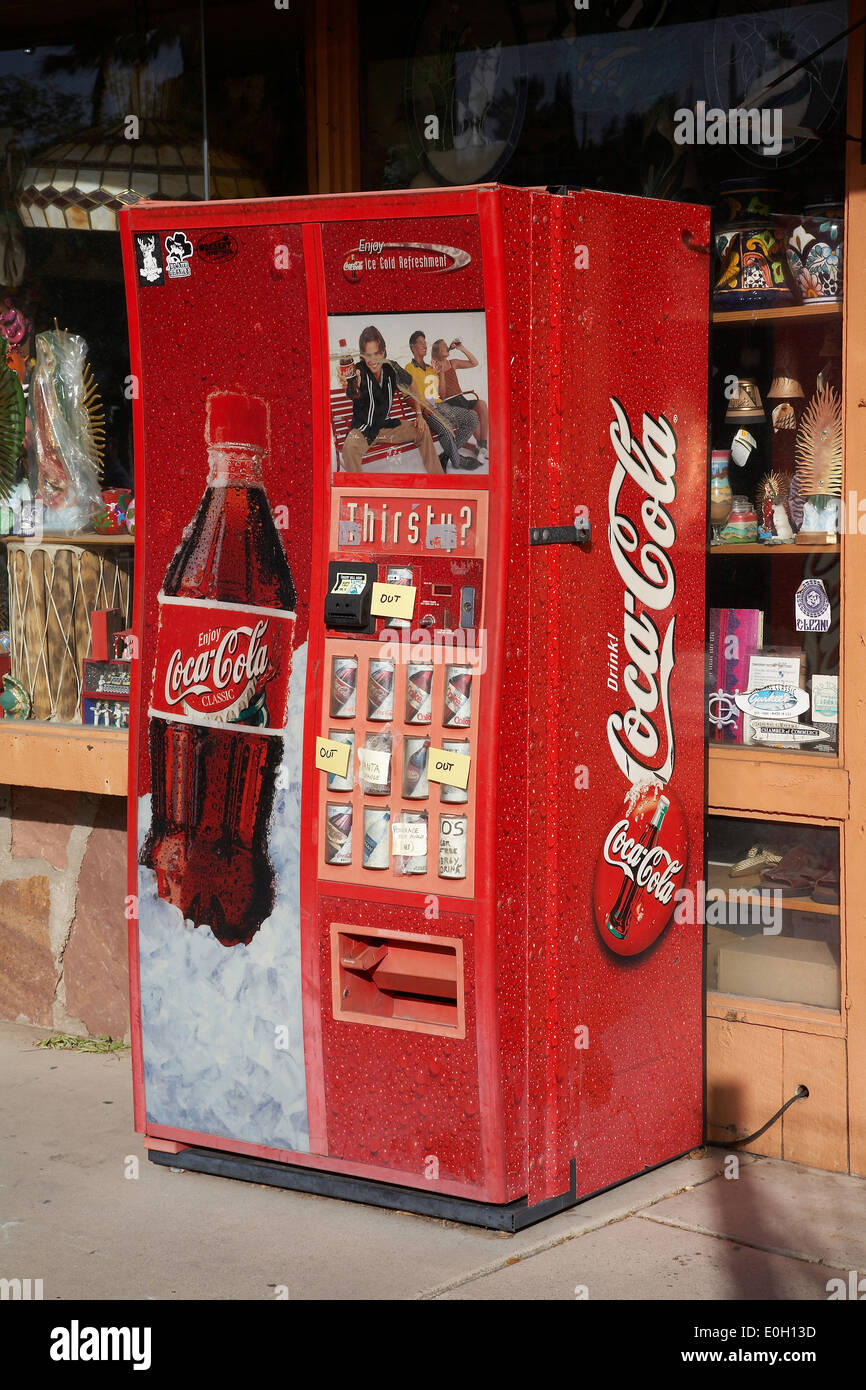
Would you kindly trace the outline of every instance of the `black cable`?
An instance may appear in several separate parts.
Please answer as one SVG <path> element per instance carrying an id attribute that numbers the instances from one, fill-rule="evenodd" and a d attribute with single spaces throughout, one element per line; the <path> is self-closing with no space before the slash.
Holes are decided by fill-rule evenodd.
<path id="1" fill-rule="evenodd" d="M 760 1128 L 752 1134 L 743 1138 L 721 1141 L 706 1141 L 706 1147 L 718 1147 L 727 1148 L 752 1142 L 764 1134 L 781 1116 L 790 1106 L 798 1100 L 808 1098 L 809 1092 L 807 1087 L 800 1085 L 792 1097 Z"/>

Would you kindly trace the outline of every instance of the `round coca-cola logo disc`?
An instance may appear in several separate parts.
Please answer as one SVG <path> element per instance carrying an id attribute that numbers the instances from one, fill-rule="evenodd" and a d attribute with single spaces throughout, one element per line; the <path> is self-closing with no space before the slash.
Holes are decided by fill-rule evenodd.
<path id="1" fill-rule="evenodd" d="M 605 945 L 617 955 L 630 956 L 642 953 L 660 936 L 672 918 L 686 874 L 688 854 L 688 834 L 681 807 L 669 788 L 655 781 L 628 789 L 619 815 L 607 833 L 595 871 L 593 902 L 596 925 Z"/>

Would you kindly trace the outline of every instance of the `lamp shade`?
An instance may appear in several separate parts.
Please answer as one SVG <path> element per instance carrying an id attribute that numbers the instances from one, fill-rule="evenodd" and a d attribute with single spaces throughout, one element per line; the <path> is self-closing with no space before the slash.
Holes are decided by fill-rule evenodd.
<path id="1" fill-rule="evenodd" d="M 124 119 L 110 126 L 85 130 L 31 158 L 20 177 L 16 194 L 16 208 L 25 227 L 117 231 L 117 211 L 145 199 L 204 200 L 204 174 L 201 145 L 197 137 L 155 117 L 142 118 L 138 140 L 127 139 Z M 213 148 L 209 149 L 210 195 L 216 198 L 242 198 L 262 196 L 268 191 L 242 160 Z"/>
<path id="2" fill-rule="evenodd" d="M 765 415 L 758 386 L 754 378 L 740 377 L 737 383 L 737 393 L 730 399 L 725 416 L 725 422 L 741 422 L 747 420 L 765 420 Z"/>
<path id="3" fill-rule="evenodd" d="M 774 378 L 768 393 L 768 399 L 789 399 L 804 398 L 804 392 L 799 382 L 796 378 L 785 376 L 780 376 Z"/>

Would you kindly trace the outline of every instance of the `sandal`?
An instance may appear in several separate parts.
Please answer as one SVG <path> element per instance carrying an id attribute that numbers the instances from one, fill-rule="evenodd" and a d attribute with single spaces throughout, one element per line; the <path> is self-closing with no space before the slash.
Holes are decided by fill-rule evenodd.
<path id="1" fill-rule="evenodd" d="M 813 889 L 811 896 L 814 901 L 822 903 L 835 904 L 840 904 L 840 882 L 838 865 L 832 865 L 817 881 Z"/>
<path id="2" fill-rule="evenodd" d="M 819 879 L 826 873 L 828 868 L 827 862 L 806 846 L 798 846 L 787 853 L 776 867 L 764 871 L 761 875 L 762 885 L 779 892 L 783 898 L 809 897 Z"/>
<path id="3" fill-rule="evenodd" d="M 728 871 L 728 877 L 742 877 L 776 867 L 781 861 L 783 857 L 781 853 L 776 853 L 765 844 L 758 842 L 751 847 L 745 857 L 731 865 Z"/>

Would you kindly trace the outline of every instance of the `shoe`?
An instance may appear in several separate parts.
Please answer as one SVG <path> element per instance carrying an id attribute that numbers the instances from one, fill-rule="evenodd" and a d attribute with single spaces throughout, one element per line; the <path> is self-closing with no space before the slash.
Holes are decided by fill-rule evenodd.
<path id="1" fill-rule="evenodd" d="M 779 864 L 783 856 L 773 851 L 765 844 L 758 842 L 751 847 L 745 857 L 732 865 L 728 871 L 729 877 L 744 877 L 774 867 Z"/>
<path id="2" fill-rule="evenodd" d="M 482 466 L 482 460 L 478 457 L 466 457 L 461 452 L 460 459 L 460 471 L 473 471 Z"/>
<path id="3" fill-rule="evenodd" d="M 817 880 L 813 889 L 811 896 L 814 901 L 827 904 L 840 904 L 840 885 L 838 865 L 832 865 L 822 877 Z"/>
<path id="4" fill-rule="evenodd" d="M 805 846 L 798 846 L 787 853 L 776 867 L 763 871 L 761 875 L 762 885 L 780 892 L 783 898 L 802 898 L 811 896 L 816 884 L 827 872 L 830 866 L 827 860 Z"/>
<path id="5" fill-rule="evenodd" d="M 479 450 L 477 456 L 480 463 L 485 464 L 489 462 L 489 453 L 486 446 L 482 446 Z"/>

